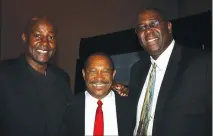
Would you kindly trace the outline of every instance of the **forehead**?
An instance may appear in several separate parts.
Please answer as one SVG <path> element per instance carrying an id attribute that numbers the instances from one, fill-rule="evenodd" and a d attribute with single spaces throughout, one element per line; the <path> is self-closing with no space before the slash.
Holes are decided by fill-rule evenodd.
<path id="1" fill-rule="evenodd" d="M 107 57 L 103 56 L 91 56 L 88 61 L 88 67 L 92 67 L 101 66 L 108 67 L 106 68 L 110 67 L 111 63 L 110 65 L 110 61 Z"/>
<path id="2" fill-rule="evenodd" d="M 50 31 L 54 33 L 54 29 L 52 24 L 46 20 L 41 19 L 41 20 L 36 21 L 31 27 L 30 29 L 33 31 L 38 30 L 45 30 Z"/>
<path id="3" fill-rule="evenodd" d="M 149 20 L 162 20 L 162 18 L 158 12 L 150 10 L 145 11 L 141 12 L 140 12 L 138 17 L 138 21 L 139 25 L 140 23 L 144 23 Z"/>

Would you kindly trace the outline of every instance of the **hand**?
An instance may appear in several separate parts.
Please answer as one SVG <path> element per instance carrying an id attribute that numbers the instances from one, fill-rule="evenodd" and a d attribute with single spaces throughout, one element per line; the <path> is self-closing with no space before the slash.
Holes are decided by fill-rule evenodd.
<path id="1" fill-rule="evenodd" d="M 112 89 L 112 90 L 116 91 L 119 95 L 124 97 L 128 96 L 129 92 L 129 89 L 127 88 L 122 84 L 117 83 L 113 83 L 111 87 Z"/>

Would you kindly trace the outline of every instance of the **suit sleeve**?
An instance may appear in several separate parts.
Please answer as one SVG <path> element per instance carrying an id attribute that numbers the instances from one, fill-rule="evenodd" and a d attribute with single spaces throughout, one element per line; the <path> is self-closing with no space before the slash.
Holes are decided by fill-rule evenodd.
<path id="1" fill-rule="evenodd" d="M 207 59 L 207 63 L 206 74 L 206 85 L 207 97 L 206 95 L 207 99 L 206 99 L 207 101 L 207 107 L 210 112 L 212 111 L 212 60 L 210 54 Z"/>
<path id="2" fill-rule="evenodd" d="M 2 129 L 1 131 L 2 127 L 3 115 L 4 107 L 3 109 L 4 104 L 2 103 L 4 103 L 3 98 L 3 84 L 2 79 L 0 74 L 0 112 L 1 110 L 0 115 L 0 135 L 1 133 Z"/>
<path id="3" fill-rule="evenodd" d="M 6 77 L 4 73 L 6 73 L 1 69 L 1 65 L 0 68 L 0 136 L 2 132 L 3 134 L 2 130 L 3 132 L 2 128 L 3 130 L 2 126 L 3 127 L 2 125 L 4 117 L 4 113 L 5 109 L 4 111 L 6 103 L 6 102 L 5 98 L 6 100 L 5 91 L 5 83 Z"/>

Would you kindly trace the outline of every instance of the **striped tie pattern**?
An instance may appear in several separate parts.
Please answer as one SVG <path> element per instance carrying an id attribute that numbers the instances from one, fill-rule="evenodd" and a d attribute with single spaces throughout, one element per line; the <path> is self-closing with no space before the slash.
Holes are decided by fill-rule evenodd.
<path id="1" fill-rule="evenodd" d="M 156 65 L 154 62 L 150 75 L 147 88 L 146 87 L 146 92 L 144 101 L 141 113 L 139 125 L 137 131 L 137 136 L 147 136 L 147 134 L 149 123 L 151 111 L 152 106 L 152 102 L 154 93 L 155 82 L 156 78 Z"/>

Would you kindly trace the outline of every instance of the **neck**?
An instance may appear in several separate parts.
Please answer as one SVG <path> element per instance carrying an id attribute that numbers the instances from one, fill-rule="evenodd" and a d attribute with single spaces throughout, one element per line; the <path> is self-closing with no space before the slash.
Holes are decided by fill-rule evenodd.
<path id="1" fill-rule="evenodd" d="M 155 60 L 159 59 L 158 58 L 161 54 L 157 55 L 152 55 L 152 58 Z"/>
<path id="2" fill-rule="evenodd" d="M 40 64 L 34 61 L 31 57 L 27 56 L 26 55 L 26 60 L 29 65 L 34 69 L 39 72 L 43 74 L 47 74 L 46 73 L 47 64 Z"/>
<path id="3" fill-rule="evenodd" d="M 95 95 L 95 94 L 91 92 L 87 89 L 88 91 L 87 92 L 93 97 L 99 100 L 101 100 L 105 97 L 111 92 L 109 91 L 108 93 L 100 95 Z"/>

